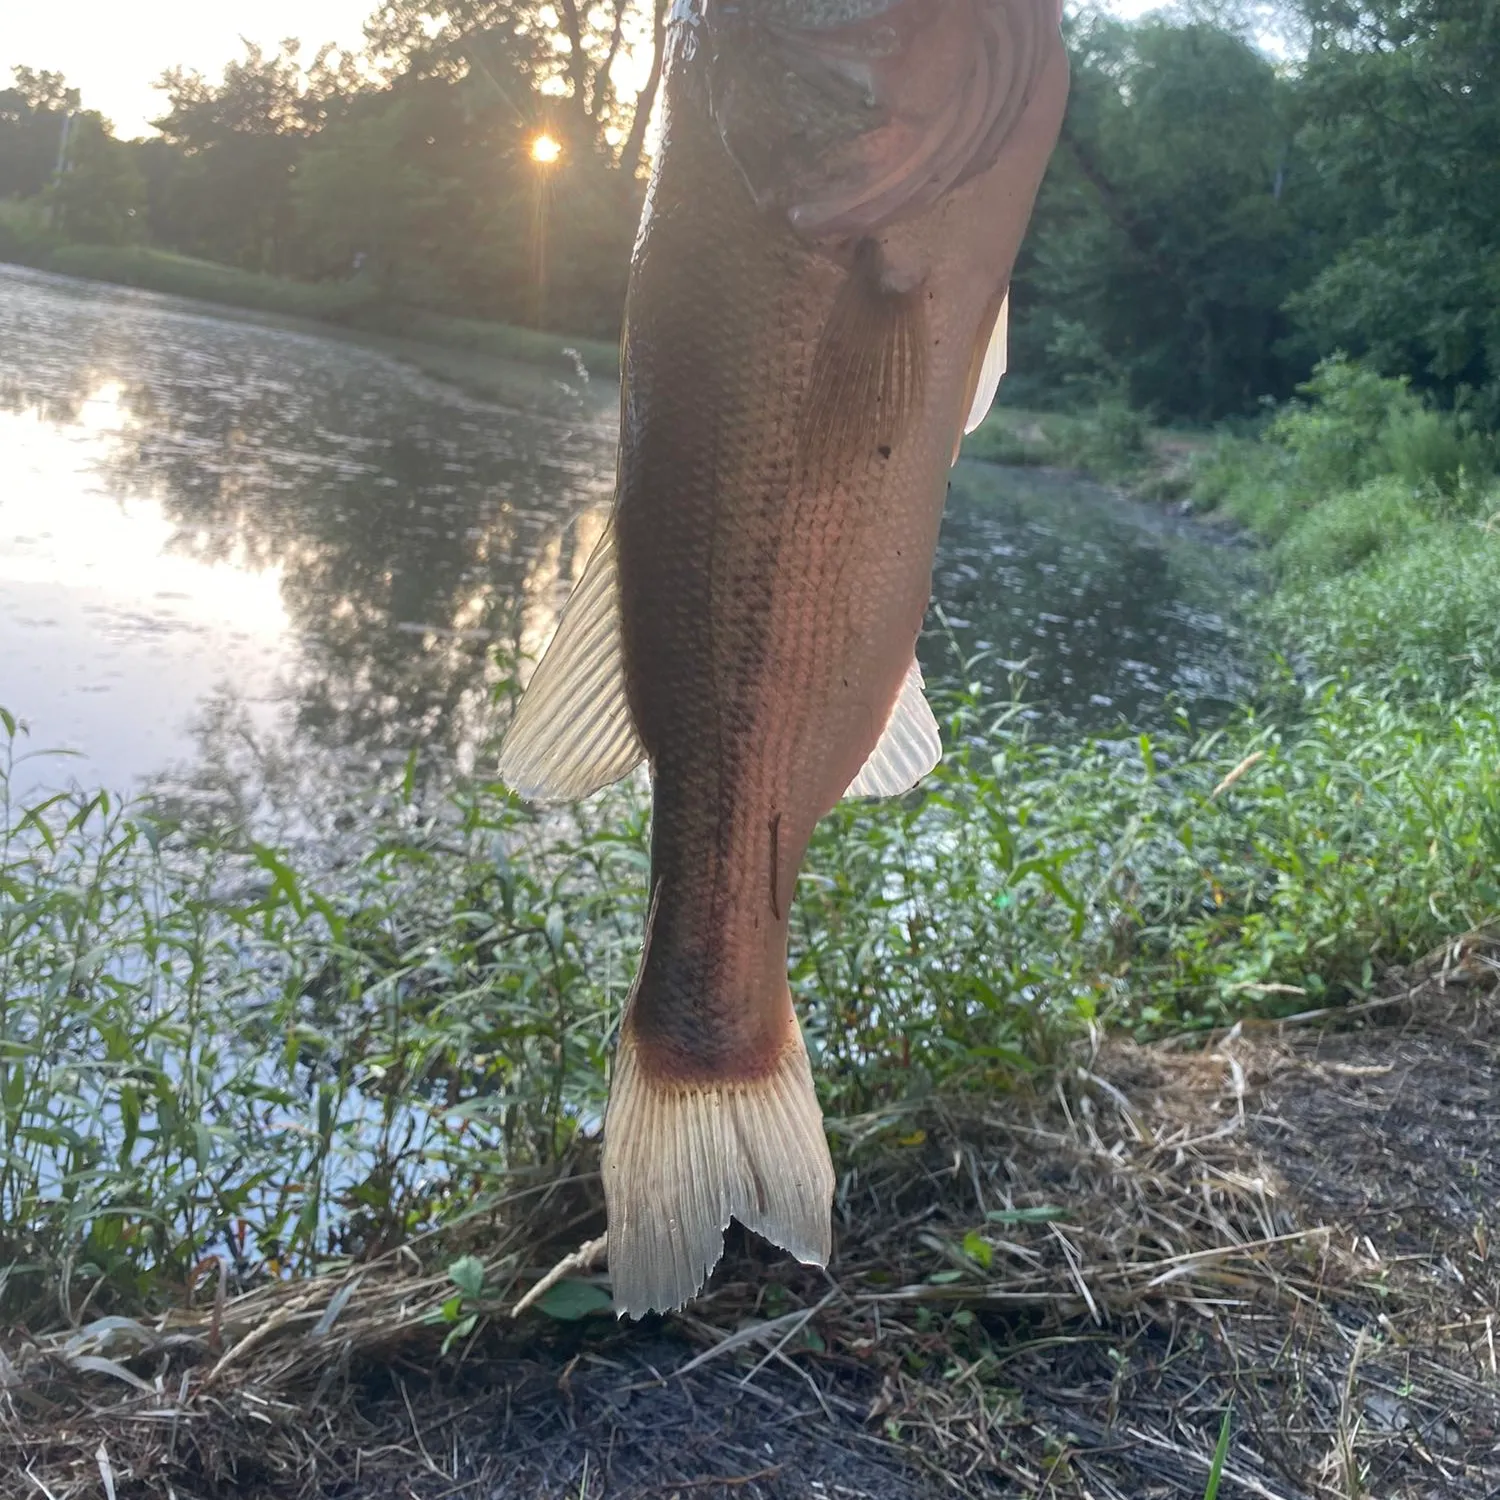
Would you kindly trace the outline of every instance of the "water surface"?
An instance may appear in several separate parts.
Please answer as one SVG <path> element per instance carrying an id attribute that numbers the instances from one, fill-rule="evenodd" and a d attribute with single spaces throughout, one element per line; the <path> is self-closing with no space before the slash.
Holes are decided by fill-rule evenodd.
<path id="1" fill-rule="evenodd" d="M 250 779 L 301 806 L 402 763 L 415 743 L 429 762 L 464 770 L 481 763 L 505 708 L 495 697 L 514 657 L 540 649 L 595 537 L 612 478 L 614 437 L 609 393 L 561 388 L 541 411 L 488 404 L 372 348 L 175 299 L 0 266 L 0 702 L 30 724 L 30 745 L 68 747 L 77 760 L 33 762 L 16 777 L 23 788 L 75 779 L 127 791 L 162 785 L 232 800 Z M 921 650 L 929 674 L 953 672 L 960 655 L 982 654 L 975 671 L 1003 689 L 1020 672 L 1034 713 L 1051 724 L 1102 729 L 1154 720 L 1177 700 L 1210 711 L 1238 686 L 1227 614 L 1241 589 L 1221 550 L 1195 530 L 1067 477 L 962 464 L 956 471 L 934 579 L 940 608 Z"/>

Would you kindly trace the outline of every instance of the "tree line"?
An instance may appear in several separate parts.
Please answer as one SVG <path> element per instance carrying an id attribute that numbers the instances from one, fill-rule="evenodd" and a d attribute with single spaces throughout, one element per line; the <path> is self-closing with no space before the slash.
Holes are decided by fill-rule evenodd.
<path id="1" fill-rule="evenodd" d="M 1132 23 L 1089 8 L 1067 19 L 1074 78 L 1068 114 L 1016 274 L 1011 390 L 1037 402 L 1123 400 L 1162 418 L 1214 422 L 1289 396 L 1318 359 L 1340 349 L 1500 426 L 1500 9 L 1490 0 L 1289 0 L 1273 13 L 1196 0 Z M 179 68 L 163 75 L 156 137 L 125 142 L 56 75 L 20 67 L 0 97 L 0 256 L 26 231 L 103 244 L 138 243 L 306 281 L 364 278 L 381 297 L 436 310 L 607 337 L 616 332 L 657 84 L 668 0 L 389 0 L 369 18 L 362 51 L 247 48 L 215 81 Z M 530 149 L 541 133 L 559 143 L 557 162 L 537 162 Z M 1269 16 L 1283 42 L 1279 57 L 1258 43 Z"/>

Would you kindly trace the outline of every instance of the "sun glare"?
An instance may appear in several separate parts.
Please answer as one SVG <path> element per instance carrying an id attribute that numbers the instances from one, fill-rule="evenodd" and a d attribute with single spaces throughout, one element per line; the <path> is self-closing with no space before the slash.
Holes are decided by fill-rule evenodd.
<path id="1" fill-rule="evenodd" d="M 550 165 L 558 161 L 562 153 L 561 143 L 550 135 L 542 134 L 533 138 L 530 145 L 530 155 L 535 162 L 542 165 Z"/>

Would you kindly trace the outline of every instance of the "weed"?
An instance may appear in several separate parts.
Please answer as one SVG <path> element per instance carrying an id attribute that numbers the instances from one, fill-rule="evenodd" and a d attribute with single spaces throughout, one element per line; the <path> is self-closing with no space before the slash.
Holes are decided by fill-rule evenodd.
<path id="1" fill-rule="evenodd" d="M 835 1119 L 935 1091 L 1010 1089 L 1100 1023 L 1148 1034 L 1324 1006 L 1367 993 L 1380 976 L 1500 909 L 1500 537 L 1451 511 L 1491 504 L 1464 483 L 1369 472 L 1351 433 L 1416 432 L 1410 393 L 1343 368 L 1323 377 L 1324 413 L 1282 414 L 1264 445 L 1227 438 L 1198 461 L 1200 490 L 1275 534 L 1285 583 L 1260 613 L 1269 660 L 1256 701 L 1207 735 L 1186 720 L 1135 740 L 1042 740 L 1015 706 L 936 688 L 949 754 L 917 793 L 879 806 L 843 803 L 816 830 L 794 906 L 790 971 L 826 1113 Z M 241 1283 L 309 1272 L 328 1254 L 366 1256 L 477 1212 L 564 1156 L 600 1123 L 612 1041 L 639 947 L 648 860 L 646 799 L 629 784 L 563 814 L 533 815 L 497 785 L 465 784 L 371 826 L 360 857 L 330 876 L 232 830 L 192 835 L 154 810 L 85 791 L 18 806 L 9 795 L 22 726 L 0 711 L 0 1293 L 8 1306 L 134 1307 L 185 1295 L 206 1255 Z M 487 1305 L 470 1266 L 456 1262 L 444 1320 L 457 1340 Z M 1099 420 L 1100 453 L 1131 462 L 1141 429 Z M 980 1263 L 988 1245 L 978 1230 L 962 1254 Z"/>
<path id="2" fill-rule="evenodd" d="M 299 870 L 288 852 L 230 839 L 208 844 L 99 794 L 13 807 L 0 782 L 0 1262 L 12 1265 L 6 1296 L 131 1305 L 185 1285 L 205 1254 L 222 1256 L 241 1278 L 302 1272 L 330 1253 L 367 1254 L 472 1211 L 598 1127 L 612 1039 L 639 943 L 646 862 L 645 801 L 630 787 L 544 823 L 493 785 L 456 788 L 417 833 L 381 825 L 355 867 L 330 884 Z M 1500 908 L 1500 689 L 1493 683 L 1439 703 L 1347 678 L 1304 686 L 1285 675 L 1273 720 L 1251 712 L 1206 737 L 1187 726 L 1134 743 L 1037 741 L 1015 711 L 940 693 L 950 755 L 922 792 L 890 805 L 842 804 L 817 830 L 794 909 L 791 973 L 827 1112 L 835 1117 L 937 1089 L 1010 1088 L 1092 1024 L 1204 1026 L 1363 994 L 1380 972 Z"/>

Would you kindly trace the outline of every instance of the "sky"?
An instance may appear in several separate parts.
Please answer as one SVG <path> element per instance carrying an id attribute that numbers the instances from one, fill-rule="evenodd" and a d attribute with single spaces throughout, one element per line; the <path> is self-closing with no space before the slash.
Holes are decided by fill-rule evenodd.
<path id="1" fill-rule="evenodd" d="M 81 93 L 84 107 L 98 110 L 112 121 L 119 137 L 149 134 L 149 117 L 162 112 L 164 100 L 150 85 L 166 69 L 180 64 L 217 78 L 226 62 L 241 52 L 240 37 L 273 49 L 282 38 L 298 37 L 309 57 L 324 41 L 354 47 L 361 43 L 363 22 L 376 6 L 372 0 L 170 0 L 0 0 L 0 85 L 9 82 L 10 69 L 17 64 L 62 72 Z"/>
<path id="2" fill-rule="evenodd" d="M 179 64 L 217 78 L 226 62 L 241 52 L 241 37 L 272 50 L 282 38 L 298 37 L 309 57 L 324 41 L 355 48 L 362 42 L 362 25 L 376 0 L 104 0 L 0 0 L 0 85 L 8 82 L 10 69 L 17 64 L 62 72 L 72 86 L 80 88 L 84 107 L 98 110 L 111 120 L 122 139 L 150 133 L 149 119 L 163 110 L 162 96 L 150 86 L 163 71 Z M 1110 8 L 1132 17 L 1154 7 L 1161 0 L 1114 0 Z"/>

